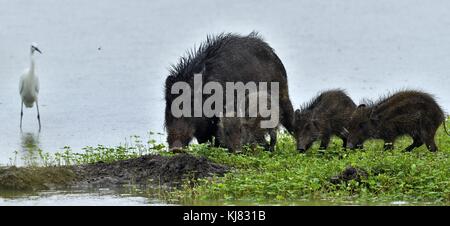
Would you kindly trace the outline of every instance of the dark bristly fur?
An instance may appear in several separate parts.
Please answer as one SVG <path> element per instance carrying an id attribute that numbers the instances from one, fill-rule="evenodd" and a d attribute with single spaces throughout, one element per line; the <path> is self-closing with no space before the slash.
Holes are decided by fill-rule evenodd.
<path id="1" fill-rule="evenodd" d="M 385 149 L 391 149 L 396 138 L 403 135 L 410 135 L 413 139 L 413 143 L 404 150 L 408 152 L 425 143 L 428 149 L 433 152 L 438 150 L 434 140 L 435 133 L 440 125 L 445 119 L 443 111 L 430 94 L 414 90 L 404 90 L 382 98 L 378 102 L 372 103 L 360 104 L 352 115 L 348 130 L 349 130 L 348 143 L 349 148 L 357 147 L 362 145 L 364 141 L 370 138 L 381 139 L 385 140 Z"/>
<path id="2" fill-rule="evenodd" d="M 170 73 L 165 82 L 165 99 L 166 103 L 165 116 L 165 127 L 168 133 L 167 140 L 170 148 L 181 148 L 187 145 L 195 136 L 199 143 L 206 142 L 216 135 L 217 127 L 217 118 L 197 117 L 187 117 L 175 118 L 171 113 L 171 103 L 178 95 L 171 94 L 171 88 L 173 84 L 179 81 L 187 82 L 193 88 L 193 77 L 194 73 L 202 72 L 204 84 L 210 81 L 215 81 L 221 83 L 224 88 L 226 82 L 243 82 L 244 84 L 248 82 L 278 82 L 280 93 L 279 99 L 280 107 L 280 119 L 281 123 L 288 131 L 292 131 L 293 115 L 293 109 L 289 98 L 286 71 L 281 61 L 270 46 L 260 38 L 256 31 L 246 36 L 229 33 L 212 36 L 208 36 L 207 40 L 195 51 L 188 52 L 187 56 L 180 58 L 179 64 L 171 66 Z M 203 101 L 209 96 L 204 94 Z M 223 94 L 226 95 L 225 89 Z"/>
<path id="3" fill-rule="evenodd" d="M 346 138 L 345 129 L 344 129 L 348 122 L 352 113 L 356 107 L 354 103 L 343 90 L 336 89 L 323 92 L 309 102 L 305 104 L 299 109 L 295 110 L 295 115 L 294 132 L 297 143 L 297 149 L 301 152 L 307 151 L 315 140 L 320 139 L 321 141 L 321 149 L 327 149 L 331 135 L 336 135 L 342 138 L 344 148 L 346 145 Z"/>
<path id="4" fill-rule="evenodd" d="M 241 151 L 244 145 L 259 145 L 268 151 L 274 151 L 276 142 L 276 128 L 261 128 L 260 123 L 262 118 L 241 118 L 232 117 L 228 118 L 220 118 L 218 124 L 218 129 L 217 136 L 221 146 L 228 148 L 232 152 L 236 152 Z M 265 139 L 265 135 L 269 135 L 270 139 L 269 144 Z"/>
<path id="5" fill-rule="evenodd" d="M 259 145 L 269 151 L 274 151 L 277 137 L 276 136 L 277 127 L 273 128 L 261 128 L 261 121 L 265 121 L 271 119 L 268 117 L 263 117 L 259 114 L 255 117 L 248 117 L 248 111 L 250 107 L 246 104 L 246 117 L 219 117 L 217 136 L 221 146 L 228 148 L 230 151 L 235 152 L 240 151 L 244 145 Z M 258 93 L 246 94 L 246 102 L 249 102 L 248 98 L 257 98 Z M 271 107 L 271 97 L 269 93 L 267 103 Z M 269 143 L 265 140 L 266 135 L 269 135 L 270 139 Z M 270 117 L 278 117 L 273 115 Z"/>

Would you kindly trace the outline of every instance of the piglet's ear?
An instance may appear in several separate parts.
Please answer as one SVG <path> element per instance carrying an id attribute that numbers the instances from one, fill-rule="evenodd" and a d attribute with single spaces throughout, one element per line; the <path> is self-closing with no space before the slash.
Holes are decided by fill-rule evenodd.
<path id="1" fill-rule="evenodd" d="M 300 119 L 301 115 L 300 117 L 301 114 L 299 109 L 297 109 L 294 114 L 294 120 L 300 120 Z"/>
<path id="2" fill-rule="evenodd" d="M 375 114 L 374 111 L 372 111 L 369 117 L 372 122 L 378 122 L 380 118 L 379 119 L 379 115 Z"/>
<path id="3" fill-rule="evenodd" d="M 366 104 L 361 104 L 356 108 L 361 108 L 366 107 Z"/>

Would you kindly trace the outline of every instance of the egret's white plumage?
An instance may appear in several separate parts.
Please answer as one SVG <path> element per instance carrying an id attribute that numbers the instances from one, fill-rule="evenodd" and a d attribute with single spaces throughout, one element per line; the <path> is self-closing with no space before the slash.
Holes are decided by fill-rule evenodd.
<path id="1" fill-rule="evenodd" d="M 38 48 L 36 43 L 32 43 L 30 51 L 30 67 L 24 71 L 20 79 L 19 88 L 20 93 L 22 101 L 21 114 L 20 128 L 22 128 L 23 108 L 23 104 L 28 108 L 32 108 L 36 101 L 37 115 L 39 126 L 39 130 L 41 129 L 41 125 L 40 118 L 38 102 L 39 86 L 39 80 L 35 72 L 35 64 L 34 55 L 35 51 L 42 53 Z"/>

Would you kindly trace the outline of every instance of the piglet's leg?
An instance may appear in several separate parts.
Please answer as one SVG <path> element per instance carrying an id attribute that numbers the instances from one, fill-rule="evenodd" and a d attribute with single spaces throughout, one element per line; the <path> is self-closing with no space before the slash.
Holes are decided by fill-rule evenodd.
<path id="1" fill-rule="evenodd" d="M 413 150 L 414 148 L 419 147 L 422 145 L 423 145 L 423 144 L 422 140 L 418 137 L 413 137 L 413 143 L 411 145 L 404 149 L 406 150 L 403 151 L 409 152 Z"/>

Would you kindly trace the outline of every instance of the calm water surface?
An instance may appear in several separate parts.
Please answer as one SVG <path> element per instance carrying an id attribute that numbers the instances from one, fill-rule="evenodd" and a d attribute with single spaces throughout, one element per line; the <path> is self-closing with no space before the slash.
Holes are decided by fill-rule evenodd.
<path id="1" fill-rule="evenodd" d="M 59 151 L 66 145 L 79 152 L 84 146 L 107 145 L 118 145 L 131 135 L 146 137 L 148 131 L 163 132 L 163 85 L 169 67 L 188 49 L 204 40 L 206 35 L 227 31 L 246 34 L 254 30 L 259 31 L 272 46 L 283 61 L 288 72 L 290 95 L 295 107 L 306 101 L 321 90 L 339 87 L 346 89 L 356 103 L 363 98 L 375 98 L 386 92 L 406 88 L 418 88 L 433 93 L 445 110 L 450 110 L 450 30 L 449 3 L 445 1 L 355 1 L 255 1 L 221 0 L 212 2 L 207 0 L 188 1 L 104 0 L 93 1 L 83 0 L 72 1 L 66 0 L 14 1 L 0 0 L 0 165 L 10 164 L 13 158 L 19 158 L 14 163 L 19 164 L 22 157 L 30 154 L 29 150 L 40 148 L 47 152 Z M 43 129 L 38 134 L 35 108 L 25 110 L 23 134 L 19 131 L 20 98 L 18 92 L 18 83 L 20 75 L 29 64 L 29 44 L 36 41 L 44 54 L 37 56 L 37 73 L 41 81 L 40 106 Z M 45 197 L 30 202 L 45 203 Z"/>

